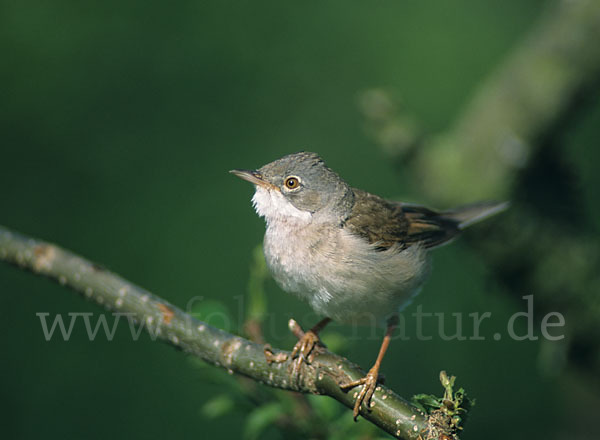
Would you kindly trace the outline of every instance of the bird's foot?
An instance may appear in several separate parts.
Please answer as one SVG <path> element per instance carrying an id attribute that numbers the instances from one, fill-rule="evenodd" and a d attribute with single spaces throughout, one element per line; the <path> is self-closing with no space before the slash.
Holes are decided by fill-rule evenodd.
<path id="1" fill-rule="evenodd" d="M 302 365 L 310 363 L 313 353 L 320 347 L 324 347 L 319 338 L 318 334 L 312 329 L 304 332 L 296 321 L 290 318 L 289 327 L 292 332 L 299 340 L 295 345 L 291 353 L 291 357 L 293 362 L 291 376 L 297 380 L 299 380 L 300 372 Z"/>
<path id="2" fill-rule="evenodd" d="M 379 380 L 379 366 L 375 364 L 363 378 L 347 383 L 340 385 L 340 388 L 345 391 L 358 386 L 363 386 L 356 398 L 353 410 L 353 416 L 355 421 L 356 421 L 360 411 L 361 405 L 364 403 L 367 410 L 369 409 L 371 399 L 377 387 Z"/>
<path id="3" fill-rule="evenodd" d="M 300 373 L 302 365 L 310 363 L 315 352 L 320 351 L 325 347 L 318 337 L 318 333 L 331 319 L 325 318 L 307 332 L 304 332 L 298 323 L 294 319 L 290 319 L 288 325 L 291 331 L 298 339 L 290 355 L 282 352 L 276 354 L 268 343 L 264 347 L 264 354 L 268 363 L 281 363 L 287 361 L 291 356 L 292 362 L 292 370 L 290 375 L 292 379 L 299 383 L 300 379 Z"/>

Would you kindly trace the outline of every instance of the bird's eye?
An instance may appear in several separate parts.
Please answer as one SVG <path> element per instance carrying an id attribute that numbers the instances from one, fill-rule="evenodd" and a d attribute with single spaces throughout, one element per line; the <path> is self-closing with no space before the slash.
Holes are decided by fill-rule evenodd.
<path id="1" fill-rule="evenodd" d="M 291 190 L 296 189 L 299 187 L 300 183 L 299 178 L 293 176 L 286 178 L 285 182 L 284 182 L 286 187 Z"/>

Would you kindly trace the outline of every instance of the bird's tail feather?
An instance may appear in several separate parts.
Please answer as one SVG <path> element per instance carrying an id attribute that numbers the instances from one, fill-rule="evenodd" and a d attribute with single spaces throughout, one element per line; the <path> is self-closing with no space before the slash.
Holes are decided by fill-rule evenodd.
<path id="1" fill-rule="evenodd" d="M 441 213 L 442 217 L 455 221 L 458 225 L 458 228 L 461 230 L 476 223 L 505 210 L 509 207 L 509 202 L 497 202 L 490 201 L 486 202 L 480 202 L 463 206 Z"/>
<path id="2" fill-rule="evenodd" d="M 407 204 L 402 204 L 402 211 L 408 223 L 407 235 L 403 238 L 407 245 L 417 243 L 429 248 L 434 248 L 449 242 L 458 235 L 465 228 L 475 223 L 485 219 L 504 210 L 509 206 L 508 202 L 479 202 L 442 212 L 437 211 L 417 205 Z"/>

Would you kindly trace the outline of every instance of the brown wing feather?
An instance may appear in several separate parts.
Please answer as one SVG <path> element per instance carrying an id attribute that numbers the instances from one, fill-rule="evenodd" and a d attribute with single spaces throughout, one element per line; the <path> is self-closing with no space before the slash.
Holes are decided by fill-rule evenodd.
<path id="1" fill-rule="evenodd" d="M 404 248 L 416 244 L 420 244 L 428 248 L 436 246 L 448 241 L 459 233 L 458 223 L 452 219 L 446 218 L 442 214 L 430 209 L 413 205 L 404 205 L 397 202 L 387 201 L 377 196 L 361 190 L 353 189 L 355 196 L 355 202 L 351 214 L 344 225 L 349 231 L 366 239 L 373 244 L 377 244 L 377 250 L 385 250 L 396 244 Z"/>

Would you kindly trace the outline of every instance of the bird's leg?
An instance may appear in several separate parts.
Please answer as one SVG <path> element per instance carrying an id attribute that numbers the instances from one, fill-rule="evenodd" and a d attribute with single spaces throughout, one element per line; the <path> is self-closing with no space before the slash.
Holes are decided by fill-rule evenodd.
<path id="1" fill-rule="evenodd" d="M 353 411 L 354 420 L 356 421 L 362 404 L 364 402 L 367 409 L 369 408 L 369 404 L 377 386 L 380 366 L 389 345 L 392 335 L 397 323 L 397 319 L 391 319 L 388 323 L 387 329 L 374 365 L 364 377 L 355 381 L 340 385 L 341 390 L 347 390 L 355 387 L 361 385 L 363 386 L 356 399 Z"/>

